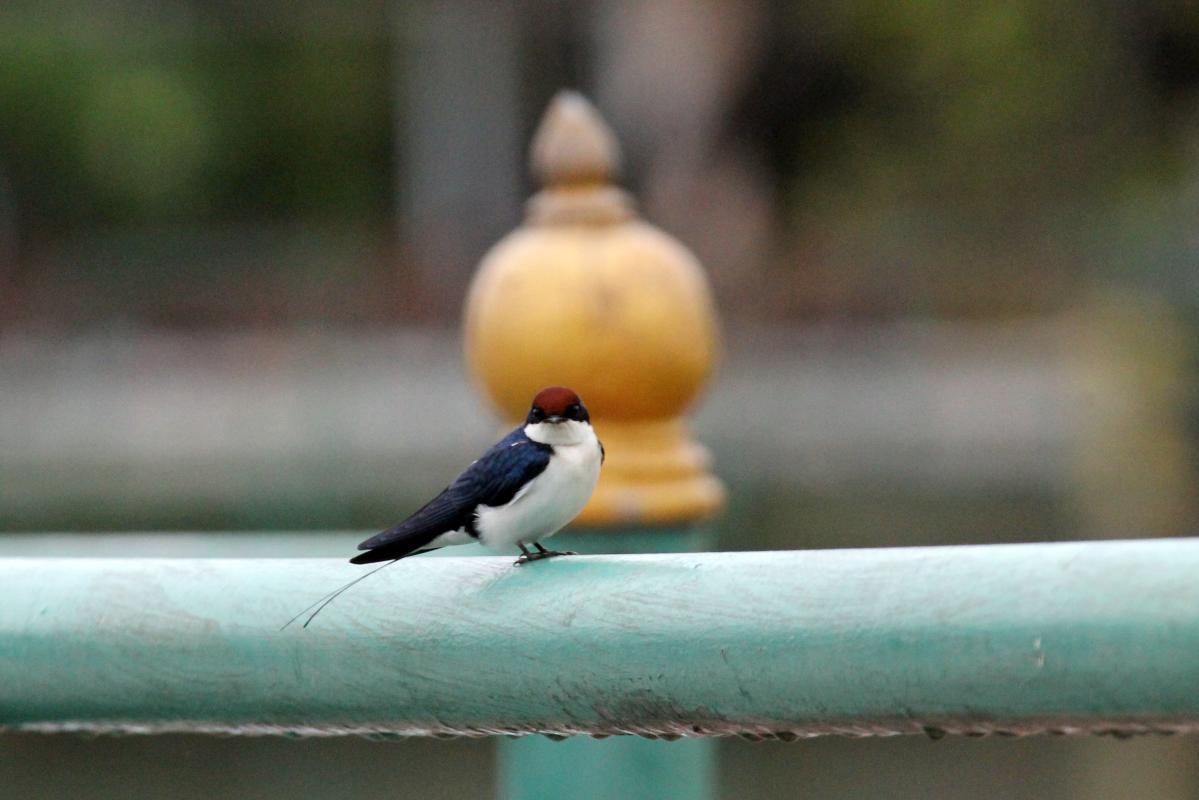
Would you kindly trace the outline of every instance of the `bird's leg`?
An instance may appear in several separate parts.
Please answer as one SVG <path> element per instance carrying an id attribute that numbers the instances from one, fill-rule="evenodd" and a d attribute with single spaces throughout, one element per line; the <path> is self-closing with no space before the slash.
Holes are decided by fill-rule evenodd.
<path id="1" fill-rule="evenodd" d="M 541 557 L 539 554 L 530 553 L 523 542 L 517 542 L 522 554 L 514 563 L 515 566 L 520 566 L 531 561 L 536 560 Z"/>

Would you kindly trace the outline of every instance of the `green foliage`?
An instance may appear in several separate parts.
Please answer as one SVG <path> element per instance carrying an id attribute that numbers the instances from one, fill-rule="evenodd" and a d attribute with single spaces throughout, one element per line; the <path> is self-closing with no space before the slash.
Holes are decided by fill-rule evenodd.
<path id="1" fill-rule="evenodd" d="M 284 25 L 247 24 L 242 20 L 219 16 L 181 20 L 164 10 L 145 12 L 146 19 L 118 6 L 98 9 L 86 28 L 83 7 L 51 13 L 13 12 L 0 17 L 0 107 L 12 110 L 0 135 L 0 169 L 10 174 L 29 224 L 50 232 L 81 223 L 228 218 L 246 214 L 269 217 L 303 214 L 355 218 L 386 215 L 391 179 L 385 167 L 390 157 L 390 56 L 382 10 L 346 30 L 327 30 L 320 19 L 291 19 Z"/>
<path id="2" fill-rule="evenodd" d="M 1069 299 L 1061 284 L 1085 269 L 1109 267 L 1109 231 L 1129 220 L 1146 200 L 1160 208 L 1182 201 L 1186 175 L 1181 169 L 1194 121 L 1199 75 L 1189 75 L 1187 57 L 1199 64 L 1199 53 L 1163 53 L 1158 37 L 1199 30 L 1199 18 L 1170 3 L 1151 3 L 1124 14 L 1086 0 L 968 4 L 946 2 L 894 4 L 868 0 L 795 13 L 790 20 L 795 38 L 815 18 L 820 19 L 818 48 L 855 88 L 855 96 L 836 113 L 813 123 L 819 130 L 793 142 L 802 157 L 789 181 L 788 204 L 795 218 L 794 240 L 813 251 L 829 283 L 851 296 L 871 284 L 891 297 L 881 304 L 939 313 L 969 308 L 1034 307 Z M 1123 273 L 1161 256 L 1160 248 L 1142 246 L 1121 251 Z M 1182 213 L 1167 215 L 1171 226 Z"/>
<path id="3" fill-rule="evenodd" d="M 203 177 L 218 157 L 214 147 L 213 118 L 201 92 L 174 71 L 155 66 L 141 68 L 107 70 L 87 82 L 78 115 L 78 146 L 85 177 L 114 213 L 154 215 L 179 211 L 179 203 L 194 207 L 198 195 L 203 195 Z"/>

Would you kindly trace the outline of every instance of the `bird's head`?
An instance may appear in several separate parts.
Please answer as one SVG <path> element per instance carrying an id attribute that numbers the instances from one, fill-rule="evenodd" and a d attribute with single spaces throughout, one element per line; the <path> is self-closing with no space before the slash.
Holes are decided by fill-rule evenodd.
<path id="1" fill-rule="evenodd" d="M 525 421 L 527 435 L 536 441 L 552 444 L 564 444 L 581 440 L 590 425 L 589 412 L 577 394 L 567 387 L 554 386 L 543 389 L 535 397 Z"/>

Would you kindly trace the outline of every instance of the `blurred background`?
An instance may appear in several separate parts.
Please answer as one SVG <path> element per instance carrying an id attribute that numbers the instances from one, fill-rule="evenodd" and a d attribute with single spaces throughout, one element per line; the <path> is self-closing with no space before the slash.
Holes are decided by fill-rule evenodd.
<path id="1" fill-rule="evenodd" d="M 0 6 L 0 555 L 343 555 L 359 535 L 402 516 L 478 453 L 499 426 L 461 359 L 460 316 L 466 286 L 483 252 L 518 223 L 534 186 L 526 171 L 526 146 L 545 104 L 558 88 L 577 87 L 595 100 L 625 147 L 624 182 L 648 218 L 690 246 L 708 269 L 725 326 L 727 352 L 695 422 L 730 490 L 730 507 L 714 526 L 722 549 L 803 548 L 1192 535 L 1198 518 L 1195 344 L 1199 327 L 1199 7 L 1182 1 L 949 3 L 591 2 L 191 2 L 10 3 Z M 16 797 L 490 797 L 496 784 L 494 742 L 8 736 L 0 738 L 0 782 Z M 720 744 L 720 796 L 1063 798 L 1199 798 L 1199 739 L 921 739 Z M 95 531 L 83 553 L 78 539 L 37 533 Z M 430 413 L 462 421 L 451 439 Z"/>

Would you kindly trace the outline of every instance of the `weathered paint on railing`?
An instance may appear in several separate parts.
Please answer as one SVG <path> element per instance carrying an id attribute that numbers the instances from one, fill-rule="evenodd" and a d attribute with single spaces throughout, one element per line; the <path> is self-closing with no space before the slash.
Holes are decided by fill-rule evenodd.
<path id="1" fill-rule="evenodd" d="M 517 567 L 502 558 L 418 558 L 389 567 L 343 596 L 308 628 L 278 628 L 299 609 L 359 570 L 333 560 L 235 560 L 0 559 L 0 728 L 33 730 L 282 732 L 433 735 L 552 734 L 791 737 L 822 734 L 1189 731 L 1199 729 L 1199 539 L 839 551 L 572 557 Z"/>

